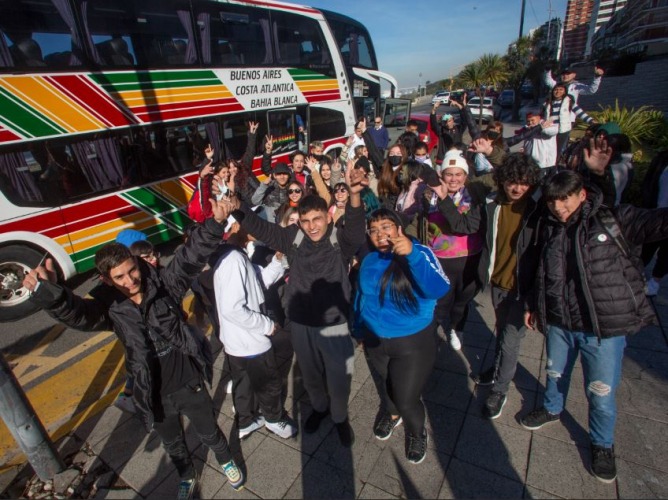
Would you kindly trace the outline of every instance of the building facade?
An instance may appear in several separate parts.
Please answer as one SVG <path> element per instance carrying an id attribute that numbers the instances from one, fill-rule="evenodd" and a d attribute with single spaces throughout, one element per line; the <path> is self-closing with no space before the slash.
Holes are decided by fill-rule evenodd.
<path id="1" fill-rule="evenodd" d="M 567 6 L 566 15 L 564 25 L 562 57 L 562 62 L 568 64 L 579 61 L 583 58 L 587 45 L 590 23 L 594 8 L 595 0 L 569 0 Z"/>

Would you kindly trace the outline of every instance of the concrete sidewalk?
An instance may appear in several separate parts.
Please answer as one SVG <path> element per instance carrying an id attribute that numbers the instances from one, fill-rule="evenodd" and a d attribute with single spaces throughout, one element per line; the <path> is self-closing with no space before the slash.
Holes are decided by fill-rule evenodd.
<path id="1" fill-rule="evenodd" d="M 246 489 L 236 493 L 226 482 L 210 452 L 198 443 L 192 431 L 186 433 L 200 476 L 200 498 L 478 498 L 667 498 L 668 492 L 668 381 L 668 281 L 664 280 L 662 292 L 654 301 L 664 329 L 654 326 L 629 339 L 618 397 L 619 413 L 616 438 L 618 481 L 607 486 L 589 474 L 590 461 L 587 428 L 587 407 L 579 361 L 575 368 L 567 406 L 560 422 L 533 433 L 519 426 L 518 417 L 539 406 L 544 385 L 544 336 L 531 332 L 524 341 L 517 373 L 501 418 L 492 421 L 481 418 L 481 409 L 489 388 L 476 389 L 468 374 L 490 365 L 494 356 L 493 311 L 487 294 L 479 295 L 466 328 L 462 352 L 453 352 L 446 343 L 441 344 L 439 356 L 424 396 L 428 416 L 429 452 L 423 464 L 413 465 L 405 460 L 403 426 L 387 441 L 376 440 L 371 432 L 380 402 L 363 353 L 357 350 L 349 415 L 357 439 L 352 449 L 342 449 L 330 419 L 325 420 L 318 433 L 284 440 L 262 429 L 241 442 L 231 437 L 231 444 L 247 473 Z M 138 419 L 111 406 L 96 418 L 86 421 L 58 443 L 62 455 L 73 461 L 86 449 L 89 463 L 97 463 L 108 471 L 105 482 L 98 484 L 97 498 L 159 498 L 176 496 L 178 478 L 155 433 L 147 435 Z M 300 421 L 311 412 L 286 334 L 277 339 L 277 352 L 286 375 L 286 409 Z M 221 355 L 217 361 L 213 397 L 220 410 L 219 421 L 227 437 L 234 435 L 231 397 L 224 392 Z"/>

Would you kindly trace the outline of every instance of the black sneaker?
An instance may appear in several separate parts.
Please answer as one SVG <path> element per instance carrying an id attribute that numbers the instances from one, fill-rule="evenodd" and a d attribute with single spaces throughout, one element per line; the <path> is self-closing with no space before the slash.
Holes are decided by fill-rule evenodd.
<path id="1" fill-rule="evenodd" d="M 350 448 L 353 444 L 355 440 L 354 433 L 352 428 L 349 423 L 348 418 L 346 420 L 340 423 L 336 423 L 335 425 L 341 444 L 346 448 Z"/>
<path id="2" fill-rule="evenodd" d="M 493 366 L 484 372 L 478 374 L 471 377 L 475 384 L 482 386 L 494 385 L 495 379 L 495 367 Z"/>
<path id="3" fill-rule="evenodd" d="M 539 408 L 521 418 L 519 423 L 526 429 L 531 430 L 535 430 L 539 429 L 545 425 L 552 422 L 558 421 L 560 417 L 560 414 L 552 414 L 543 407 Z"/>
<path id="4" fill-rule="evenodd" d="M 308 434 L 315 433 L 318 429 L 321 423 L 329 413 L 329 411 L 319 412 L 314 410 L 304 423 L 303 427 L 303 431 Z"/>
<path id="5" fill-rule="evenodd" d="M 383 441 L 389 439 L 392 434 L 394 429 L 402 423 L 402 418 L 400 417 L 397 419 L 392 419 L 392 417 L 389 413 L 385 413 L 379 421 L 374 428 L 374 434 L 376 438 Z"/>
<path id="6" fill-rule="evenodd" d="M 617 475 L 614 451 L 614 447 L 608 448 L 601 447 L 596 445 L 591 445 L 592 459 L 592 471 L 594 476 L 600 481 L 604 483 L 611 483 L 615 481 Z"/>
<path id="7" fill-rule="evenodd" d="M 414 436 L 407 432 L 406 435 L 406 457 L 408 461 L 415 464 L 419 464 L 426 458 L 428 439 L 428 435 L 426 429 L 423 429 L 422 436 Z"/>
<path id="8" fill-rule="evenodd" d="M 483 415 L 490 419 L 495 419 L 501 416 L 503 407 L 505 406 L 507 399 L 506 395 L 498 392 L 492 391 L 488 396 L 483 409 Z"/>

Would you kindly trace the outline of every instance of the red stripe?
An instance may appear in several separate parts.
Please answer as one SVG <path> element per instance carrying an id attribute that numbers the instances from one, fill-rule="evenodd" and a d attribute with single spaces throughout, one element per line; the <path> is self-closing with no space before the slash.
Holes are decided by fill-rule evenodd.
<path id="1" fill-rule="evenodd" d="M 15 231 L 26 231 L 38 233 L 45 233 L 43 232 L 56 233 L 55 237 L 66 234 L 60 212 L 57 209 L 46 213 L 35 215 L 31 215 L 24 219 L 6 223 L 0 225 L 0 233 Z M 62 226 L 56 231 L 47 231 L 55 226 Z M 55 236 L 49 236 L 53 238 Z"/>
<path id="2" fill-rule="evenodd" d="M 11 131 L 7 130 L 0 130 L 0 142 L 7 142 L 11 141 L 20 140 L 21 138 Z"/>
<path id="3" fill-rule="evenodd" d="M 142 119 L 144 122 L 151 121 L 160 121 L 183 118 L 188 118 L 226 113 L 238 111 L 242 111 L 245 109 L 238 103 L 228 105 L 212 106 L 204 106 L 205 111 L 202 109 L 195 108 L 171 111 L 166 112 L 161 109 L 151 112 L 143 114 Z"/>
<path id="4" fill-rule="evenodd" d="M 141 212 L 139 208 L 129 205 L 124 208 L 114 212 L 98 215 L 91 218 L 75 220 L 67 222 L 67 232 L 72 233 L 81 230 L 83 230 L 118 219 L 128 217 Z"/>
<path id="5" fill-rule="evenodd" d="M 67 221 L 75 221 L 98 215 L 101 213 L 112 212 L 116 212 L 127 207 L 130 204 L 115 194 L 110 196 L 96 199 L 62 208 L 63 214 L 63 218 Z"/>
<path id="6" fill-rule="evenodd" d="M 308 91 L 302 92 L 306 98 L 307 97 L 330 96 L 334 98 L 340 98 L 340 93 L 338 89 L 332 89 L 334 90 L 318 91 Z"/>
<path id="7" fill-rule="evenodd" d="M 59 88 L 71 98 L 83 106 L 96 117 L 114 127 L 125 126 L 138 123 L 130 119 L 117 105 L 100 95 L 97 89 L 92 87 L 89 82 L 78 75 L 59 75 L 49 78 L 58 84 Z"/>
<path id="8" fill-rule="evenodd" d="M 226 98 L 224 99 L 216 99 L 188 102 L 180 102 L 168 104 L 143 106 L 134 106 L 130 109 L 137 115 L 148 114 L 152 114 L 189 109 L 195 109 L 213 106 L 228 105 L 234 105 L 239 103 L 235 98 Z"/>
<path id="9" fill-rule="evenodd" d="M 318 102 L 332 101 L 332 96 L 316 96 L 314 97 L 307 97 L 307 100 L 309 103 Z M 337 95 L 336 97 L 337 99 L 341 96 Z"/>
<path id="10" fill-rule="evenodd" d="M 283 9 L 316 14 L 320 11 L 310 8 L 290 5 L 280 4 L 275 4 L 270 2 L 255 0 L 244 0 L 244 3 L 248 3 L 262 6 L 279 8 Z"/>

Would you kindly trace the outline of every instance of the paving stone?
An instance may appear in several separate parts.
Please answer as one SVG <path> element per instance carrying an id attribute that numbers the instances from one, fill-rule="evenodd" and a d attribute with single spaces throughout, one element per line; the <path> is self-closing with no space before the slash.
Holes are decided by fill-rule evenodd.
<path id="1" fill-rule="evenodd" d="M 161 445 L 160 439 L 157 435 L 153 435 L 153 438 L 141 449 L 136 451 L 129 460 L 121 464 L 115 463 L 113 461 L 109 465 L 130 487 L 144 496 L 153 490 L 169 475 L 176 475 L 176 470 L 171 460 Z"/>
<path id="2" fill-rule="evenodd" d="M 440 452 L 448 454 L 452 454 L 466 415 L 465 413 L 430 402 L 426 402 L 427 423 L 426 426 L 429 438 L 428 446 Z M 403 432 L 398 437 L 403 438 Z"/>
<path id="3" fill-rule="evenodd" d="M 309 457 L 290 447 L 273 439 L 265 439 L 250 457 L 246 459 L 247 481 L 247 488 L 256 495 L 262 498 L 281 498 L 286 494 L 309 460 Z"/>
<path id="4" fill-rule="evenodd" d="M 483 322 L 474 322 L 468 319 L 460 338 L 463 345 L 467 345 L 484 349 L 493 349 L 494 347 L 495 338 L 492 327 Z"/>
<path id="5" fill-rule="evenodd" d="M 640 380 L 632 378 L 627 379 L 623 377 L 617 392 L 617 398 L 618 409 L 621 411 L 665 423 L 668 423 L 668 386 L 665 382 L 661 383 L 650 380 Z"/>
<path id="6" fill-rule="evenodd" d="M 420 464 L 411 464 L 405 457 L 404 440 L 397 440 L 392 436 L 369 476 L 367 483 L 393 495 L 408 498 L 434 498 L 438 495 L 450 457 L 445 454 L 429 450 L 424 461 Z"/>
<path id="7" fill-rule="evenodd" d="M 636 334 L 627 337 L 627 344 L 630 348 L 650 350 L 653 351 L 668 352 L 668 343 L 660 327 L 652 325 L 645 328 Z"/>
<path id="8" fill-rule="evenodd" d="M 616 484 L 605 484 L 597 480 L 590 472 L 591 458 L 589 449 L 568 444 L 552 439 L 538 435 L 534 435 L 531 448 L 530 461 L 527 477 L 527 484 L 566 498 L 617 498 Z"/>
<path id="9" fill-rule="evenodd" d="M 554 439 L 570 444 L 574 444 L 584 447 L 588 447 L 590 443 L 588 431 L 588 404 L 575 401 L 567 401 L 565 410 L 561 414 L 560 420 L 546 425 L 540 429 L 532 432 L 536 434 Z M 542 396 L 539 396 L 538 408 L 542 407 Z"/>
<path id="10" fill-rule="evenodd" d="M 74 435 L 83 442 L 87 442 L 91 444 L 95 444 L 109 436 L 115 429 L 120 427 L 127 423 L 131 423 L 134 427 L 143 427 L 139 419 L 134 415 L 124 412 L 112 405 L 98 415 L 83 422 L 76 427 L 74 431 Z"/>
<path id="11" fill-rule="evenodd" d="M 327 436 L 332 430 L 334 425 L 329 416 L 322 421 L 319 428 L 315 433 L 311 434 L 303 432 L 303 426 L 305 421 L 313 411 L 309 403 L 305 403 L 301 399 L 298 403 L 299 409 L 296 413 L 293 413 L 293 417 L 299 422 L 299 433 L 295 438 L 286 440 L 267 432 L 267 436 L 282 443 L 296 451 L 305 453 L 307 455 L 312 456 Z"/>
<path id="12" fill-rule="evenodd" d="M 199 498 L 223 498 L 225 493 L 235 494 L 228 485 L 229 492 L 225 489 L 223 489 L 227 482 L 226 478 L 220 469 L 215 469 L 206 464 L 199 459 L 195 458 L 193 462 L 195 469 L 199 473 L 198 490 Z M 146 493 L 146 496 L 152 498 L 175 498 L 180 479 L 177 473 L 170 474 L 151 491 Z"/>
<path id="13" fill-rule="evenodd" d="M 513 382 L 518 389 L 528 389 L 532 391 L 544 390 L 543 371 L 543 363 L 542 359 L 533 358 L 522 354 L 518 359 L 518 363 Z"/>
<path id="14" fill-rule="evenodd" d="M 521 342 L 520 353 L 523 356 L 539 359 L 544 359 L 545 336 L 542 333 L 529 331 Z"/>
<path id="15" fill-rule="evenodd" d="M 623 373 L 625 378 L 629 379 L 631 378 L 643 381 L 651 381 L 659 383 L 665 383 L 668 379 L 668 352 L 658 352 L 627 347 L 625 353 L 623 364 Z"/>
<path id="16" fill-rule="evenodd" d="M 555 499 L 564 498 L 559 496 L 549 493 L 545 491 L 531 486 L 525 485 L 525 489 L 524 496 L 525 499 Z"/>
<path id="17" fill-rule="evenodd" d="M 523 482 L 527 465 L 531 436 L 526 431 L 503 424 L 495 424 L 488 420 L 472 416 L 468 416 L 465 422 L 455 449 L 455 457 L 460 460 L 517 481 Z"/>
<path id="18" fill-rule="evenodd" d="M 302 473 L 293 484 L 286 494 L 285 498 L 309 499 L 315 498 L 355 499 L 362 488 L 363 484 L 357 477 L 350 461 L 337 467 L 312 458 L 303 469 Z"/>
<path id="19" fill-rule="evenodd" d="M 619 458 L 668 473 L 668 464 L 665 459 L 668 455 L 668 423 L 663 423 L 624 413 L 618 413 L 615 437 L 615 452 Z"/>
<path id="20" fill-rule="evenodd" d="M 481 469 L 473 465 L 465 463 L 453 458 L 449 465 L 443 484 L 437 498 L 521 498 L 524 487 L 523 483 L 511 480 L 507 478 Z"/>
<path id="21" fill-rule="evenodd" d="M 456 409 L 463 412 L 467 410 L 475 385 L 469 376 L 457 373 L 445 371 L 443 372 L 435 371 L 427 384 L 424 393 L 424 399 L 445 406 Z"/>
<path id="22" fill-rule="evenodd" d="M 227 440 L 235 459 L 241 463 L 257 448 L 266 437 L 268 432 L 263 428 L 256 431 L 242 440 L 238 439 L 238 430 L 236 422 L 233 418 L 230 418 L 223 414 L 218 415 L 217 422 Z M 193 455 L 214 468 L 217 468 L 218 463 L 213 452 L 206 445 L 201 445 L 195 449 Z"/>
<path id="23" fill-rule="evenodd" d="M 122 466 L 135 454 L 140 454 L 154 449 L 160 446 L 160 441 L 155 433 L 148 434 L 142 424 L 137 419 L 132 419 L 112 430 L 112 433 L 106 436 L 95 443 L 91 443 L 91 447 L 95 453 L 108 465 L 116 471 L 120 470 Z"/>
<path id="24" fill-rule="evenodd" d="M 138 494 L 134 490 L 130 488 L 114 489 L 107 489 L 103 488 L 98 491 L 94 498 L 97 500 L 117 500 L 134 499 L 138 498 Z"/>
<path id="25" fill-rule="evenodd" d="M 618 482 L 619 498 L 668 498 L 668 473 L 659 471 L 617 458 L 616 462 L 618 471 Z"/>
<path id="26" fill-rule="evenodd" d="M 439 352 L 436 362 L 436 368 L 443 370 L 462 374 L 467 376 L 472 373 L 478 373 L 484 363 L 491 363 L 493 352 L 490 356 L 490 351 L 480 347 L 463 345 L 461 351 L 453 351 L 448 343 L 441 342 L 439 346 Z"/>
<path id="27" fill-rule="evenodd" d="M 360 499 L 398 499 L 398 497 L 367 483 L 363 487 L 358 497 Z"/>

